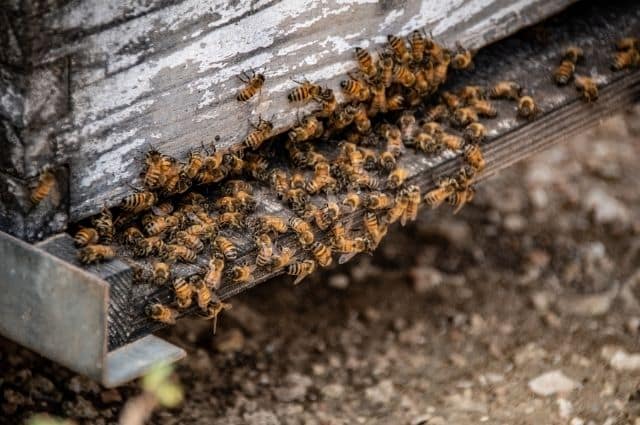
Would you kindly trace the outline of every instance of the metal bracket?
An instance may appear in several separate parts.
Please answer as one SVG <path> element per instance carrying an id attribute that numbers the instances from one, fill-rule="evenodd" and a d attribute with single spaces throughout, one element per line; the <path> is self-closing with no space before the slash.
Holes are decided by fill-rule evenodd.
<path id="1" fill-rule="evenodd" d="M 172 362 L 183 358 L 186 354 L 184 350 L 151 335 L 145 337 L 110 352 L 107 348 L 108 332 L 109 283 L 43 250 L 0 231 L 0 333 L 13 340 L 77 372 L 88 376 L 108 387 L 120 385 L 145 373 L 151 365 L 159 361 Z"/>

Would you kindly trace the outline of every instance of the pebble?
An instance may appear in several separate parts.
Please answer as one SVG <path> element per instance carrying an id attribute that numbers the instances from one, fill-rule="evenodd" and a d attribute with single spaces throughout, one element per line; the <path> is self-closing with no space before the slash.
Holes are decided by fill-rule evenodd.
<path id="1" fill-rule="evenodd" d="M 443 238 L 452 245 L 458 249 L 467 247 L 472 238 L 473 233 L 470 225 L 465 221 L 459 219 L 449 218 L 445 218 L 428 224 L 422 225 L 418 229 L 420 236 L 425 237 L 439 236 Z"/>
<path id="2" fill-rule="evenodd" d="M 304 401 L 309 388 L 314 383 L 310 377 L 296 373 L 291 373 L 285 377 L 285 381 L 286 385 L 275 389 L 274 393 L 277 399 L 283 402 Z"/>
<path id="3" fill-rule="evenodd" d="M 100 395 L 101 401 L 106 404 L 117 403 L 123 402 L 122 401 L 122 397 L 118 390 L 116 389 L 110 389 L 108 390 L 102 391 Z"/>
<path id="4" fill-rule="evenodd" d="M 343 386 L 339 384 L 330 384 L 325 386 L 324 386 L 321 391 L 323 395 L 329 398 L 337 399 L 342 397 L 344 393 L 345 390 Z"/>
<path id="5" fill-rule="evenodd" d="M 593 220 L 598 224 L 617 224 L 629 225 L 631 221 L 631 214 L 627 206 L 601 188 L 594 188 L 584 197 L 584 206 L 593 216 Z"/>
<path id="6" fill-rule="evenodd" d="M 510 213 L 505 216 L 503 223 L 504 228 L 509 232 L 516 233 L 520 233 L 526 228 L 527 222 L 524 216 L 517 214 Z"/>
<path id="7" fill-rule="evenodd" d="M 343 290 L 347 289 L 349 285 L 350 281 L 349 277 L 345 274 L 339 273 L 341 274 L 335 274 L 329 277 L 328 281 L 328 285 L 333 288 Z"/>
<path id="8" fill-rule="evenodd" d="M 619 291 L 619 286 L 616 282 L 611 289 L 601 293 L 596 294 L 563 296 L 559 297 L 556 304 L 559 312 L 571 315 L 592 317 L 593 316 L 600 316 L 606 314 L 610 309 Z"/>
<path id="9" fill-rule="evenodd" d="M 77 394 L 80 393 L 90 393 L 97 394 L 101 391 L 99 385 L 90 379 L 81 375 L 77 375 L 69 380 L 68 385 L 69 390 Z"/>
<path id="10" fill-rule="evenodd" d="M 585 422 L 582 418 L 578 417 L 573 417 L 569 423 L 569 425 L 584 425 L 585 423 Z"/>
<path id="11" fill-rule="evenodd" d="M 90 401 L 81 396 L 77 396 L 76 400 L 72 402 L 69 401 L 62 404 L 66 415 L 78 418 L 91 419 L 97 418 L 99 414 L 97 410 Z"/>
<path id="12" fill-rule="evenodd" d="M 281 423 L 278 419 L 274 413 L 266 410 L 260 410 L 250 413 L 246 413 L 242 416 L 246 424 L 266 425 L 281 425 Z"/>
<path id="13" fill-rule="evenodd" d="M 609 361 L 610 366 L 617 371 L 634 371 L 640 369 L 640 353 L 629 353 L 622 349 L 608 346 L 605 346 L 602 351 L 602 356 Z"/>
<path id="14" fill-rule="evenodd" d="M 558 405 L 559 415 L 561 418 L 568 419 L 570 416 L 572 412 L 573 408 L 571 401 L 568 400 L 564 398 L 558 398 L 556 401 Z"/>
<path id="15" fill-rule="evenodd" d="M 422 266 L 411 269 L 410 273 L 413 283 L 413 287 L 416 293 L 423 294 L 431 291 L 442 284 L 443 280 L 442 273 L 436 268 L 429 266 Z"/>
<path id="16" fill-rule="evenodd" d="M 221 335 L 213 340 L 215 348 L 219 351 L 225 353 L 232 353 L 241 351 L 243 348 L 245 343 L 245 339 L 242 331 L 238 328 L 232 328 L 225 332 Z"/>
<path id="17" fill-rule="evenodd" d="M 559 393 L 568 393 L 579 387 L 579 384 L 566 376 L 562 371 L 558 370 L 547 372 L 529 381 L 528 386 L 533 393 L 542 396 L 547 396 Z"/>
<path id="18" fill-rule="evenodd" d="M 365 389 L 365 395 L 368 400 L 373 403 L 383 405 L 387 404 L 391 399 L 394 393 L 394 386 L 392 380 L 383 380 L 375 386 L 370 387 Z"/>
<path id="19" fill-rule="evenodd" d="M 514 358 L 514 363 L 518 366 L 522 366 L 528 363 L 540 361 L 548 356 L 548 352 L 534 343 L 530 343 L 525 346 L 521 348 L 515 353 Z"/>

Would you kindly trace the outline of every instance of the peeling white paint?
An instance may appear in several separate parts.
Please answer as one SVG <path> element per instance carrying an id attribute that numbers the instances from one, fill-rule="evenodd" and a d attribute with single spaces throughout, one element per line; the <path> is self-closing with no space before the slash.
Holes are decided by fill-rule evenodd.
<path id="1" fill-rule="evenodd" d="M 405 9 L 399 9 L 390 11 L 382 22 L 378 26 L 378 31 L 384 33 L 388 32 L 387 30 L 391 25 L 393 23 L 397 20 L 404 15 Z"/>

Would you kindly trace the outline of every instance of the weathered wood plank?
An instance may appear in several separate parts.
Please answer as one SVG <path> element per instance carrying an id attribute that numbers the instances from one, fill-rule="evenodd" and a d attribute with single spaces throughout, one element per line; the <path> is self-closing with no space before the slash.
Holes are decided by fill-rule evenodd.
<path id="1" fill-rule="evenodd" d="M 497 119 L 485 121 L 490 137 L 485 149 L 488 168 L 481 178 L 485 178 L 520 159 L 592 126 L 616 110 L 627 107 L 640 99 L 640 71 L 612 73 L 609 68 L 613 41 L 621 36 L 640 32 L 640 6 L 623 1 L 611 2 L 584 2 L 580 11 L 576 7 L 545 25 L 549 34 L 549 44 L 539 44 L 522 35 L 499 43 L 480 52 L 476 57 L 476 70 L 451 81 L 450 88 L 454 89 L 466 84 L 488 85 L 503 79 L 512 79 L 522 83 L 538 102 L 542 112 L 536 120 L 530 122 L 516 119 L 514 102 L 495 101 L 499 114 Z M 557 64 L 560 52 L 568 45 L 576 43 L 585 50 L 586 64 L 578 71 L 592 75 L 601 86 L 599 101 L 587 105 L 578 96 L 573 86 L 558 88 L 550 82 L 549 73 Z M 428 157 L 412 153 L 404 154 L 400 164 L 411 171 L 410 184 L 419 184 L 423 193 L 434 187 L 436 178 L 453 172 L 460 164 L 458 156 L 450 152 L 439 157 Z M 158 323 L 154 323 L 144 315 L 144 306 L 153 301 L 168 303 L 174 298 L 169 288 L 158 288 L 147 285 L 139 285 L 134 288 L 133 299 L 113 300 L 133 305 L 137 314 L 131 324 L 130 334 L 132 340 L 162 327 Z M 258 269 L 254 275 L 254 280 L 245 286 L 230 283 L 228 274 L 219 295 L 223 300 L 283 272 Z M 275 212 L 285 217 L 293 214 L 281 204 L 272 200 L 276 197 L 268 188 L 260 187 L 257 197 L 261 201 L 256 214 Z M 254 262 L 256 253 L 250 238 L 238 232 L 226 233 L 240 246 L 240 257 L 236 263 Z M 307 255 L 300 248 L 292 235 L 286 235 L 277 241 L 277 245 L 295 248 L 300 256 Z M 363 212 L 359 211 L 343 218 L 344 222 L 356 224 L 354 230 L 358 229 Z M 179 275 L 198 273 L 198 266 L 181 265 L 174 270 Z M 199 258 L 199 265 L 205 265 L 208 252 Z M 320 206 L 325 200 L 316 196 L 313 201 Z M 326 236 L 318 232 L 317 238 L 324 240 Z"/>
<path id="2" fill-rule="evenodd" d="M 352 47 L 383 43 L 386 33 L 405 34 L 418 27 L 432 30 L 435 37 L 452 46 L 456 40 L 475 48 L 505 36 L 522 27 L 560 10 L 573 1 L 532 0 L 471 0 L 455 3 L 433 0 L 373 3 L 354 0 L 314 1 L 264 1 L 251 4 L 189 0 L 173 3 L 152 2 L 144 6 L 115 6 L 113 1 L 102 3 L 86 0 L 43 15 L 39 25 L 53 49 L 33 48 L 39 54 L 35 61 L 46 62 L 67 56 L 71 58 L 71 111 L 67 118 L 41 131 L 53 132 L 61 154 L 71 165 L 71 216 L 76 220 L 96 212 L 104 203 L 111 205 L 130 190 L 125 183 L 135 183 L 137 171 L 135 158 L 148 142 L 179 158 L 217 134 L 222 136 L 220 146 L 228 146 L 241 140 L 248 131 L 248 118 L 273 115 L 278 132 L 293 124 L 296 110 L 287 103 L 285 94 L 294 84 L 289 78 L 305 76 L 337 89 L 339 79 L 353 66 Z M 239 83 L 235 77 L 242 69 L 261 68 L 268 78 L 261 97 L 244 105 L 234 99 Z M 86 22 L 86 32 L 80 30 Z"/>

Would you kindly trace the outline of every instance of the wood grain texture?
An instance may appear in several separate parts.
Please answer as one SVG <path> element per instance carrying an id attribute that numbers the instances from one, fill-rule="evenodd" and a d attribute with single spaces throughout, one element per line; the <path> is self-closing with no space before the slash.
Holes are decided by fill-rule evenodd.
<path id="1" fill-rule="evenodd" d="M 448 87 L 454 89 L 467 84 L 489 85 L 506 78 L 519 81 L 538 102 L 542 113 L 532 122 L 515 118 L 515 103 L 507 101 L 495 101 L 499 114 L 497 119 L 484 121 L 491 137 L 484 148 L 488 166 L 480 179 L 485 179 L 502 168 L 568 137 L 598 124 L 600 120 L 640 100 L 640 71 L 614 73 L 609 70 L 613 41 L 620 36 L 640 32 L 640 6 L 623 1 L 606 2 L 582 2 L 582 10 L 575 8 L 548 23 L 549 44 L 541 44 L 530 40 L 527 33 L 503 41 L 480 52 L 476 58 L 476 71 L 455 78 Z M 576 43 L 585 50 L 586 65 L 579 67 L 579 73 L 588 74 L 595 78 L 600 86 L 600 98 L 596 103 L 586 104 L 580 99 L 573 85 L 559 88 L 551 83 L 549 75 L 558 62 L 562 49 L 572 43 Z M 437 178 L 451 173 L 460 166 L 460 158 L 451 151 L 439 157 L 427 157 L 421 154 L 407 153 L 401 158 L 401 165 L 410 171 L 409 184 L 418 184 L 424 193 L 434 187 Z M 133 291 L 133 298 L 118 301 L 133 304 L 136 314 L 129 333 L 133 340 L 162 327 L 144 315 L 144 306 L 151 302 L 171 303 L 173 296 L 169 288 L 158 288 L 147 285 L 136 285 Z M 226 299 L 284 272 L 258 269 L 250 283 L 243 285 L 231 284 L 228 274 L 219 294 L 222 299 Z M 287 217 L 294 214 L 276 200 L 269 188 L 261 187 L 257 190 L 258 214 L 268 212 Z M 240 256 L 236 263 L 253 262 L 256 254 L 254 245 L 244 232 L 228 232 L 227 235 L 239 245 Z M 206 264 L 207 254 L 200 256 L 198 265 L 181 265 L 175 268 L 176 275 L 189 275 L 200 271 L 198 267 Z M 309 255 L 302 251 L 292 235 L 288 234 L 278 240 L 277 245 L 295 248 L 300 256 Z M 358 229 L 362 220 L 363 211 L 358 211 L 341 219 Z M 325 201 L 322 197 L 315 197 L 314 202 L 319 206 Z M 316 237 L 322 241 L 327 236 L 317 232 Z M 141 267 L 149 267 L 142 262 Z M 196 311 L 192 309 L 183 313 Z"/>
<path id="2" fill-rule="evenodd" d="M 248 119 L 274 116 L 277 132 L 294 124 L 296 110 L 286 102 L 286 92 L 295 85 L 289 78 L 303 76 L 335 88 L 345 72 L 353 67 L 353 47 L 381 45 L 387 33 L 406 34 L 414 29 L 424 27 L 451 47 L 455 41 L 477 48 L 564 8 L 572 0 L 469 0 L 454 2 L 435 0 L 388 2 L 373 2 L 358 0 L 300 0 L 240 2 L 194 0 L 138 2 L 84 0 L 69 3 L 37 16 L 38 37 L 31 39 L 34 66 L 67 57 L 70 61 L 70 111 L 65 118 L 39 131 L 52 138 L 59 151 L 58 163 L 69 163 L 71 170 L 71 218 L 76 221 L 94 213 L 104 204 L 113 205 L 131 189 L 124 183 L 137 183 L 139 151 L 151 144 L 176 157 L 184 157 L 189 150 L 211 142 L 216 134 L 221 135 L 220 147 L 238 143 L 248 132 Z M 239 83 L 235 75 L 248 68 L 261 69 L 268 79 L 260 97 L 242 105 L 234 99 Z"/>

